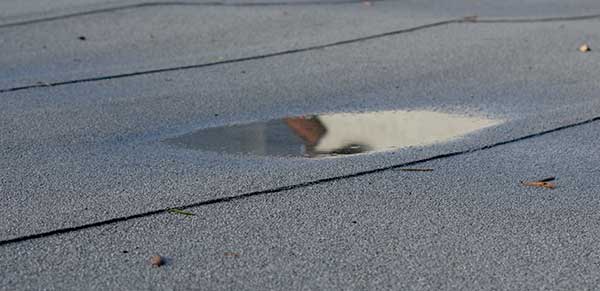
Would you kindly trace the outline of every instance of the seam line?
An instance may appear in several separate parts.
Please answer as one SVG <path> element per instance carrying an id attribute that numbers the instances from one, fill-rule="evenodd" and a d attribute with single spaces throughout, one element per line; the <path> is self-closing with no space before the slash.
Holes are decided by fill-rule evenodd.
<path id="1" fill-rule="evenodd" d="M 172 1 L 170 2 L 159 1 L 131 4 L 102 8 L 53 16 L 0 24 L 0 29 L 3 28 L 19 26 L 65 19 L 97 14 L 149 7 L 187 6 L 226 7 L 257 7 L 280 6 L 301 6 L 324 5 L 358 4 L 367 1 L 363 0 L 341 0 L 339 1 L 329 2 L 315 1 L 293 2 L 286 1 L 280 2 L 255 2 L 245 3 L 209 2 Z M 381 2 L 386 0 L 370 0 L 367 2 Z"/>
<path id="2" fill-rule="evenodd" d="M 586 20 L 600 18 L 600 14 L 582 16 L 542 18 L 532 19 L 479 19 L 471 17 L 441 21 L 417 26 L 410 28 L 381 33 L 368 36 L 319 45 L 264 54 L 221 61 L 181 66 L 147 70 L 128 73 L 101 76 L 48 83 L 28 85 L 4 89 L 0 89 L 0 93 L 12 92 L 36 88 L 60 86 L 82 83 L 124 78 L 142 75 L 147 75 L 174 71 L 187 70 L 241 62 L 263 59 L 279 56 L 299 53 L 322 49 L 381 38 L 394 35 L 403 34 L 440 26 L 459 23 L 485 23 L 489 24 L 498 23 L 523 23 L 573 21 Z"/>
<path id="3" fill-rule="evenodd" d="M 147 217 L 165 213 L 173 208 L 180 209 L 186 209 L 215 204 L 231 202 L 248 198 L 298 189 L 321 184 L 374 174 L 386 171 L 419 164 L 427 162 L 486 150 L 508 144 L 530 139 L 552 133 L 579 126 L 592 123 L 600 120 L 600 115 L 593 118 L 543 131 L 488 145 L 476 148 L 442 154 L 426 158 L 398 164 L 354 173 L 350 174 L 319 179 L 311 181 L 268 189 L 250 192 L 238 195 L 206 200 L 184 205 L 177 206 L 154 210 L 122 217 L 118 217 L 106 220 L 76 226 L 57 229 L 45 232 L 17 237 L 0 241 L 0 246 L 53 236 L 117 223 L 139 218 Z"/>

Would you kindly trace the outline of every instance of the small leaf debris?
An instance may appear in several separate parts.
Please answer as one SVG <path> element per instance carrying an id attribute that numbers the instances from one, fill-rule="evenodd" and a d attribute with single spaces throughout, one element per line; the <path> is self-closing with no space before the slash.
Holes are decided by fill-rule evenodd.
<path id="1" fill-rule="evenodd" d="M 164 259 L 159 255 L 155 255 L 150 258 L 151 265 L 154 267 L 159 267 L 163 265 L 164 265 Z"/>
<path id="2" fill-rule="evenodd" d="M 430 172 L 434 170 L 430 168 L 429 168 L 401 168 L 400 171 L 413 172 Z"/>
<path id="3" fill-rule="evenodd" d="M 579 47 L 579 51 L 584 53 L 587 52 L 591 51 L 591 49 L 589 45 L 587 44 L 583 44 Z"/>
<path id="4" fill-rule="evenodd" d="M 240 257 L 240 254 L 235 252 L 226 252 L 225 251 L 224 256 L 229 257 Z"/>
<path id="5" fill-rule="evenodd" d="M 169 209 L 167 211 L 171 213 L 183 215 L 190 216 L 195 216 L 195 214 L 193 213 L 178 209 L 174 208 Z"/>
<path id="6" fill-rule="evenodd" d="M 476 22 L 478 20 L 478 16 L 477 15 L 473 15 L 471 16 L 465 16 L 463 19 L 464 21 L 469 22 Z"/>
<path id="7" fill-rule="evenodd" d="M 557 178 L 553 177 L 549 177 L 540 180 L 534 181 L 521 181 L 521 184 L 525 186 L 539 187 L 548 189 L 552 189 L 556 188 L 556 184 L 550 182 L 553 181 Z"/>

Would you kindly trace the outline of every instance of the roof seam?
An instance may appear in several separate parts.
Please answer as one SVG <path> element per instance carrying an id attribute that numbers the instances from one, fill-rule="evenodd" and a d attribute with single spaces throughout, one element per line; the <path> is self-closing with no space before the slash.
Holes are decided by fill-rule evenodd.
<path id="1" fill-rule="evenodd" d="M 504 145 L 513 143 L 537 137 L 567 129 L 595 122 L 600 120 L 600 115 L 593 118 L 578 122 L 565 125 L 551 129 L 488 145 L 472 149 L 447 153 L 426 158 L 375 169 L 367 170 L 345 175 L 319 179 L 291 185 L 282 186 L 265 190 L 254 191 L 238 195 L 206 200 L 193 203 L 149 211 L 145 212 L 81 225 L 77 226 L 62 228 L 40 233 L 17 237 L 0 241 L 0 246 L 53 236 L 106 225 L 114 224 L 134 219 L 152 216 L 165 213 L 174 208 L 179 209 L 186 209 L 214 204 L 230 202 L 244 199 L 292 190 L 304 188 L 311 186 L 363 176 L 423 163 L 462 155 L 486 150 Z"/>
<path id="2" fill-rule="evenodd" d="M 409 28 L 396 30 L 367 36 L 324 44 L 258 55 L 214 62 L 156 69 L 127 73 L 109 75 L 48 83 L 28 85 L 4 89 L 0 89 L 0 93 L 12 92 L 44 87 L 51 87 L 116 79 L 175 71 L 180 71 L 248 61 L 268 58 L 322 49 L 360 42 L 396 35 L 414 32 L 440 26 L 459 23 L 465 23 L 474 24 L 481 23 L 485 24 L 496 23 L 525 23 L 544 22 L 577 21 L 600 18 L 600 14 L 565 17 L 538 18 L 530 19 L 478 19 L 475 17 L 467 17 L 447 20 L 421 25 Z"/>

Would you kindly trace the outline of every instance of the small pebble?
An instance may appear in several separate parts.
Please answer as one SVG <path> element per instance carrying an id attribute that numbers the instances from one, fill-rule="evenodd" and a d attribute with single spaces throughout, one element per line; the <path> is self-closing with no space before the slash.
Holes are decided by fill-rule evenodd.
<path id="1" fill-rule="evenodd" d="M 224 255 L 228 257 L 240 257 L 240 254 L 235 252 L 225 252 Z"/>
<path id="2" fill-rule="evenodd" d="M 158 255 L 154 255 L 156 256 L 152 256 L 150 260 L 152 266 L 157 267 L 159 267 L 163 265 L 164 263 L 164 261 L 162 257 Z"/>

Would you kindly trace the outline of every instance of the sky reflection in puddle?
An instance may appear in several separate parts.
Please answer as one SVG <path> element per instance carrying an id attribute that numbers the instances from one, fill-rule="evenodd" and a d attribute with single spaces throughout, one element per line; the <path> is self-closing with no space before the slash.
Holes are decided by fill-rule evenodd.
<path id="1" fill-rule="evenodd" d="M 500 123 L 502 121 L 492 119 L 431 111 L 381 111 L 377 112 L 340 113 L 294 117 L 244 124 L 202 129 L 165 141 L 186 148 L 232 154 L 243 154 L 264 156 L 297 157 L 315 158 L 320 157 L 345 155 L 392 150 L 407 147 L 431 145 L 448 141 L 480 129 Z"/>

